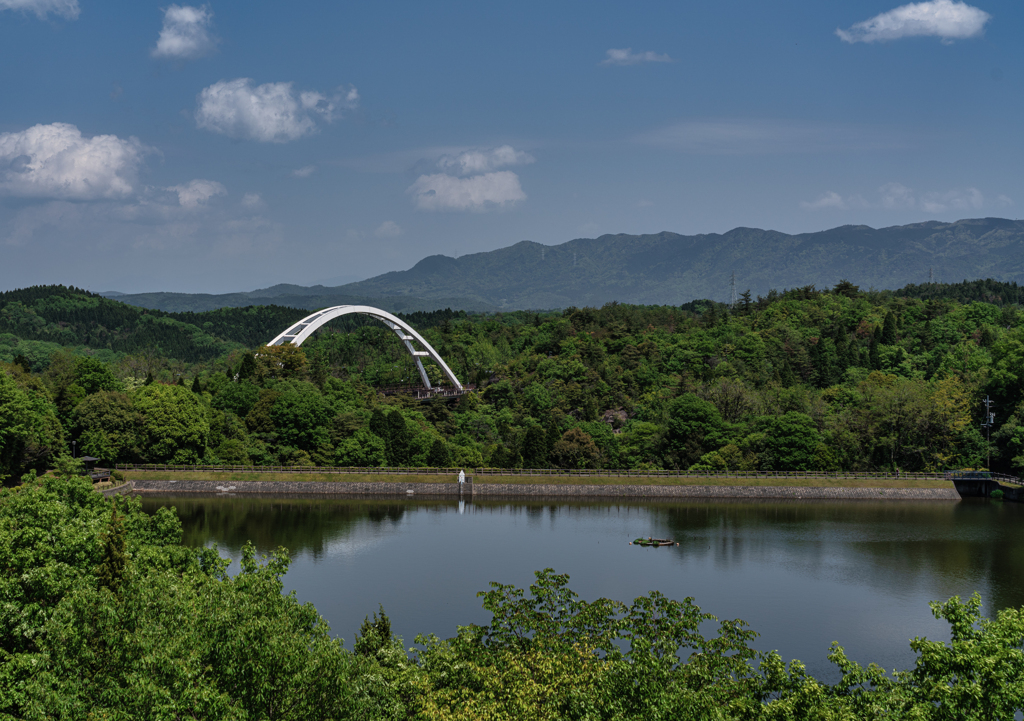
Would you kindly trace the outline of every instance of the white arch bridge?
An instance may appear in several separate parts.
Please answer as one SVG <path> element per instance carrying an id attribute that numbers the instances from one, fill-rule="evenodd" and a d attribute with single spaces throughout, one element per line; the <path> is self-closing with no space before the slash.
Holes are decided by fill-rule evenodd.
<path id="1" fill-rule="evenodd" d="M 465 389 L 452 371 L 433 347 L 407 323 L 387 312 L 373 307 L 358 305 L 342 305 L 321 310 L 304 318 L 270 341 L 267 346 L 291 344 L 298 347 L 306 340 L 322 325 L 340 316 L 351 314 L 360 314 L 369 316 L 381 322 L 395 332 L 413 358 L 425 388 L 431 391 L 432 387 L 421 358 L 428 357 L 435 361 L 460 394 Z M 422 350 L 415 348 L 414 341 Z"/>

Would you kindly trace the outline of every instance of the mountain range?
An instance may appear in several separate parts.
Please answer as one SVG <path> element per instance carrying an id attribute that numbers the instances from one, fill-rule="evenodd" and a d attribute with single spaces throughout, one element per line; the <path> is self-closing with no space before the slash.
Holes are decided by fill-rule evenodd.
<path id="1" fill-rule="evenodd" d="M 391 272 L 361 281 L 335 287 L 282 285 L 246 293 L 215 295 L 168 293 L 108 294 L 125 303 L 170 311 L 199 310 L 269 303 L 311 309 L 340 304 L 369 304 L 399 313 L 448 307 L 473 311 L 561 308 L 571 306 L 599 306 L 611 301 L 640 304 L 680 305 L 695 299 L 731 300 L 733 277 L 737 294 L 747 290 L 758 296 L 770 290 L 805 286 L 830 287 L 843 278 L 865 288 L 896 289 L 909 283 L 950 282 L 980 278 L 1024 282 L 1024 221 L 984 217 L 947 223 L 933 221 L 878 229 L 849 225 L 812 233 L 794 234 L 751 228 L 737 228 L 723 234 L 681 235 L 669 232 L 640 235 L 604 235 L 594 239 L 577 239 L 550 247 L 526 240 L 505 248 L 453 258 L 441 255 L 428 256 L 408 270 Z"/>

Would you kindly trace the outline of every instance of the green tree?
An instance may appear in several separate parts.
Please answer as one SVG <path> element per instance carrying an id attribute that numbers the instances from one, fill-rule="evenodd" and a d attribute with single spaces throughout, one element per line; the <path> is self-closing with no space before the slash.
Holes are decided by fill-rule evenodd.
<path id="1" fill-rule="evenodd" d="M 210 429 L 206 413 L 197 396 L 182 386 L 149 385 L 139 389 L 132 395 L 135 407 L 141 414 L 143 419 L 142 430 L 143 455 L 151 462 L 195 463 L 205 455 Z"/>
<path id="2" fill-rule="evenodd" d="M 879 341 L 878 339 L 879 333 L 877 330 L 872 333 L 869 348 L 869 367 L 873 370 L 880 370 L 881 366 L 881 362 L 879 352 Z"/>
<path id="3" fill-rule="evenodd" d="M 392 409 L 387 415 L 387 442 L 388 464 L 392 466 L 399 466 L 408 465 L 410 461 L 410 445 L 411 435 L 406 420 L 400 411 Z"/>
<path id="4" fill-rule="evenodd" d="M 315 386 L 310 383 L 295 383 L 291 389 L 282 392 L 271 407 L 270 414 L 275 429 L 279 435 L 281 442 L 309 451 L 330 444 L 330 424 L 336 413 L 331 403 L 321 395 Z"/>
<path id="5" fill-rule="evenodd" d="M 432 444 L 427 459 L 427 464 L 432 467 L 439 468 L 446 468 L 451 467 L 451 454 L 447 444 L 442 438 L 436 438 Z"/>
<path id="6" fill-rule="evenodd" d="M 245 379 L 235 383 L 227 384 L 218 391 L 211 401 L 211 406 L 219 410 L 229 411 L 243 419 L 252 409 L 260 398 L 260 389 L 254 384 Z"/>
<path id="7" fill-rule="evenodd" d="M 393 638 L 390 620 L 380 605 L 380 617 L 375 611 L 372 622 L 367 615 L 364 619 L 355 640 L 354 647 L 355 653 L 365 656 L 375 656 L 382 649 L 390 646 Z"/>
<path id="8" fill-rule="evenodd" d="M 238 380 L 246 380 L 256 377 L 258 370 L 256 361 L 254 355 L 251 353 L 245 353 L 240 364 L 237 374 L 238 376 Z"/>
<path id="9" fill-rule="evenodd" d="M 261 383 L 274 379 L 300 379 L 306 376 L 308 363 L 307 358 L 301 346 L 288 345 L 261 346 L 252 358 L 255 365 L 254 377 Z M 246 366 L 246 361 L 243 357 L 242 366 Z"/>
<path id="10" fill-rule="evenodd" d="M 892 312 L 888 311 L 884 317 L 880 341 L 883 345 L 894 345 L 897 341 L 897 329 L 896 318 Z"/>
<path id="11" fill-rule="evenodd" d="M 589 434 L 578 428 L 572 428 L 564 432 L 559 441 L 555 443 L 550 456 L 555 465 L 562 468 L 596 468 L 600 462 L 601 452 Z"/>
<path id="12" fill-rule="evenodd" d="M 251 460 L 247 446 L 243 440 L 235 438 L 229 438 L 222 441 L 213 452 L 220 463 L 232 465 L 251 465 Z"/>
<path id="13" fill-rule="evenodd" d="M 125 530 L 122 517 L 118 514 L 116 502 L 111 504 L 111 515 L 109 525 L 100 538 L 102 550 L 102 559 L 97 571 L 98 583 L 100 587 L 108 588 L 116 594 L 119 590 L 125 575 L 128 559 L 126 548 Z"/>
<path id="14" fill-rule="evenodd" d="M 140 435 L 143 425 L 143 418 L 136 408 L 130 396 L 121 392 L 101 391 L 85 398 L 75 409 L 73 417 L 73 429 L 79 440 L 79 447 L 84 454 L 93 456 L 108 464 L 135 462 L 141 457 L 143 439 Z"/>
<path id="15" fill-rule="evenodd" d="M 665 436 L 666 450 L 671 464 L 678 468 L 687 468 L 697 461 L 703 454 L 724 444 L 724 423 L 718 410 L 715 406 L 691 393 L 686 393 L 671 402 L 667 408 L 668 420 Z"/>
<path id="16" fill-rule="evenodd" d="M 32 468 L 43 470 L 50 459 L 56 455 L 63 445 L 63 432 L 54 407 L 41 394 L 20 389 L 13 378 L 0 367 L 0 483 L 10 483 Z"/>
<path id="17" fill-rule="evenodd" d="M 822 438 L 812 419 L 805 414 L 793 411 L 777 416 L 763 416 L 755 422 L 756 433 L 745 442 L 758 457 L 761 470 L 794 471 L 815 470 L 816 455 L 819 447 L 822 443 Z"/>
<path id="18" fill-rule="evenodd" d="M 525 468 L 547 468 L 548 449 L 545 430 L 540 424 L 533 423 L 526 431 L 523 443 L 523 462 Z"/>
<path id="19" fill-rule="evenodd" d="M 384 440 L 375 434 L 364 428 L 360 428 L 347 438 L 338 443 L 336 447 L 335 458 L 337 465 L 345 467 L 378 467 L 388 464 L 387 448 Z"/>

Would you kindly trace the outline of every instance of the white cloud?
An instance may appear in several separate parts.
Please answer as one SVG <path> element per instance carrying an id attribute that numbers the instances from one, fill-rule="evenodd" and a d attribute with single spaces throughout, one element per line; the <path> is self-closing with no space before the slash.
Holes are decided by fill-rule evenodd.
<path id="1" fill-rule="evenodd" d="M 899 183 L 893 182 L 884 185 L 878 189 L 881 196 L 881 203 L 883 207 L 892 209 L 899 208 L 908 208 L 916 206 L 916 199 L 911 189 Z"/>
<path id="2" fill-rule="evenodd" d="M 422 160 L 414 166 L 425 172 L 406 191 L 413 195 L 416 206 L 422 210 L 489 210 L 511 205 L 526 198 L 517 175 L 509 170 L 498 171 L 504 167 L 534 163 L 536 158 L 523 151 L 518 151 L 508 144 L 489 149 L 451 150 L 442 154 L 436 161 Z M 436 169 L 442 172 L 429 172 Z"/>
<path id="3" fill-rule="evenodd" d="M 846 209 L 846 203 L 842 197 L 834 191 L 830 191 L 823 194 L 817 199 L 813 201 L 803 201 L 800 203 L 801 207 L 811 210 L 826 209 Z"/>
<path id="4" fill-rule="evenodd" d="M 112 135 L 99 135 L 86 139 L 76 126 L 64 123 L 55 123 L 47 125 L 37 125 L 20 132 L 0 134 L 0 194 L 27 197 L 73 200 L 123 199 L 135 193 L 135 175 L 145 156 L 152 151 L 135 138 L 122 139 Z"/>
<path id="5" fill-rule="evenodd" d="M 226 188 L 220 182 L 202 179 L 195 179 L 186 184 L 172 186 L 166 189 L 177 194 L 180 207 L 188 209 L 196 209 L 207 204 L 212 197 L 227 194 Z"/>
<path id="6" fill-rule="evenodd" d="M 443 173 L 420 176 L 407 191 L 412 195 L 417 208 L 424 210 L 484 210 L 511 205 L 527 198 L 521 188 L 518 176 L 510 171 L 500 171 L 465 177 L 457 177 Z"/>
<path id="7" fill-rule="evenodd" d="M 863 42 L 867 43 L 889 41 L 906 37 L 921 36 L 940 37 L 945 44 L 955 40 L 978 37 L 983 34 L 984 27 L 991 17 L 988 13 L 965 3 L 951 0 L 931 0 L 927 2 L 907 4 L 854 25 L 847 30 L 837 29 L 836 34 L 847 43 Z"/>
<path id="8" fill-rule="evenodd" d="M 35 13 L 40 19 L 44 19 L 49 12 L 69 19 L 76 19 L 80 13 L 80 9 L 77 0 L 0 0 L 0 10 L 12 10 Z"/>
<path id="9" fill-rule="evenodd" d="M 600 63 L 603 65 L 618 65 L 620 66 L 631 65 L 648 62 L 671 62 L 671 58 L 666 54 L 660 54 L 650 51 L 637 53 L 633 53 L 631 48 L 625 48 L 621 49 L 610 49 L 606 51 L 606 58 Z"/>
<path id="10" fill-rule="evenodd" d="M 921 208 L 930 213 L 938 213 L 950 210 L 960 210 L 969 211 L 980 210 L 985 204 L 985 199 L 982 193 L 976 188 L 966 188 L 968 189 L 926 193 L 920 200 Z"/>
<path id="11" fill-rule="evenodd" d="M 309 165 L 292 171 L 291 174 L 292 177 L 300 178 L 304 178 L 308 177 L 314 173 L 318 169 L 313 165 Z"/>
<path id="12" fill-rule="evenodd" d="M 403 233 L 402 229 L 398 224 L 393 221 L 388 220 L 383 222 L 378 228 L 374 230 L 374 235 L 379 238 L 392 238 L 397 237 Z"/>
<path id="13" fill-rule="evenodd" d="M 268 83 L 254 87 L 250 78 L 241 78 L 230 81 L 220 81 L 202 90 L 198 97 L 198 107 L 195 116 L 198 127 L 229 136 L 267 142 L 287 142 L 315 132 L 317 128 L 314 118 L 318 116 L 329 123 L 338 117 L 340 110 L 356 108 L 360 99 L 355 88 L 341 89 L 332 97 L 313 91 L 294 92 L 290 82 Z"/>
<path id="14" fill-rule="evenodd" d="M 493 171 L 502 167 L 534 163 L 536 158 L 523 151 L 518 151 L 507 144 L 496 148 L 483 150 L 468 150 L 456 155 L 442 155 L 437 162 L 437 167 L 444 172 L 460 175 L 468 175 Z"/>
<path id="15" fill-rule="evenodd" d="M 832 209 L 843 210 L 859 208 L 879 208 L 891 210 L 901 210 L 916 209 L 932 214 L 938 214 L 950 211 L 962 211 L 967 212 L 978 211 L 986 207 L 1004 207 L 1013 203 L 1007 196 L 1000 195 L 990 202 L 978 188 L 957 189 L 945 191 L 932 191 L 920 193 L 898 182 L 892 182 L 879 187 L 877 200 L 869 201 L 859 195 L 844 197 L 832 191 L 826 192 L 813 201 L 801 201 L 800 206 L 807 210 L 823 210 Z"/>
<path id="16" fill-rule="evenodd" d="M 714 119 L 686 121 L 644 133 L 633 138 L 634 142 L 688 153 L 733 155 L 877 150 L 905 147 L 907 142 L 887 132 L 881 132 L 877 129 L 846 125 L 817 124 L 780 120 L 758 119 Z"/>
<path id="17" fill-rule="evenodd" d="M 216 46 L 216 39 L 210 35 L 213 14 L 209 7 L 180 6 L 172 4 L 164 12 L 163 26 L 155 46 L 151 52 L 153 57 L 162 58 L 195 59 L 210 53 Z"/>
<path id="18" fill-rule="evenodd" d="M 252 192 L 254 193 L 245 193 L 241 201 L 241 205 L 245 208 L 252 210 L 256 210 L 263 207 L 264 202 L 260 194 Z"/>

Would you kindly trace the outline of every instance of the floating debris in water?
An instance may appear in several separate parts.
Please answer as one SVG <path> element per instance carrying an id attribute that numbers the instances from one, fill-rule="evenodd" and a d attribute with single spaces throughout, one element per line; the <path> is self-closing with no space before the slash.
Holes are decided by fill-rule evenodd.
<path id="1" fill-rule="evenodd" d="M 672 539 L 656 539 L 652 537 L 645 538 L 638 538 L 628 544 L 631 545 L 637 545 L 645 547 L 676 546 L 680 544 Z"/>

